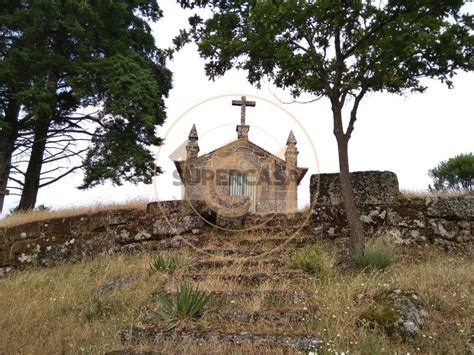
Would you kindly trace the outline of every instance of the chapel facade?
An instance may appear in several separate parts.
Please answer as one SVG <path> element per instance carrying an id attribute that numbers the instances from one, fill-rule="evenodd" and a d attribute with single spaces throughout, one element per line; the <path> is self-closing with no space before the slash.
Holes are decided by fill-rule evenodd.
<path id="1" fill-rule="evenodd" d="M 184 197 L 189 201 L 203 201 L 218 214 L 230 216 L 238 216 L 249 212 L 254 213 L 291 213 L 297 211 L 297 187 L 307 172 L 307 168 L 302 168 L 297 166 L 298 151 L 296 147 L 297 141 L 291 130 L 286 143 L 285 159 L 280 158 L 249 140 L 248 135 L 250 126 L 245 123 L 245 109 L 256 105 L 255 101 L 248 101 L 243 97 L 239 100 L 233 100 L 231 104 L 241 107 L 241 123 L 236 127 L 237 139 L 206 154 L 199 155 L 199 138 L 195 124 L 191 129 L 186 147 L 186 159 L 174 162 L 184 187 Z"/>

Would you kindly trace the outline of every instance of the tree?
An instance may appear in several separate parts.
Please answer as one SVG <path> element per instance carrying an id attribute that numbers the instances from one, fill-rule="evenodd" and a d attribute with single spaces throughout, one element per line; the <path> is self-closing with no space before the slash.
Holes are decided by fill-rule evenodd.
<path id="1" fill-rule="evenodd" d="M 449 191 L 474 191 L 474 156 L 471 152 L 466 154 L 460 154 L 446 161 L 443 161 L 434 168 L 429 170 L 429 176 L 434 179 L 434 190 Z"/>
<path id="2" fill-rule="evenodd" d="M 181 31 L 175 42 L 178 49 L 191 40 L 196 41 L 201 56 L 207 59 L 205 70 L 209 78 L 214 79 L 232 68 L 247 70 L 249 82 L 259 87 L 262 79 L 267 78 L 279 88 L 290 89 L 294 98 L 304 94 L 312 95 L 314 99 L 323 97 L 328 98 L 332 109 L 334 133 L 338 147 L 341 186 L 346 214 L 350 228 L 353 256 L 364 251 L 364 232 L 354 200 L 349 171 L 348 146 L 358 115 L 359 105 L 369 92 L 403 93 L 407 91 L 424 92 L 426 88 L 421 78 L 437 78 L 451 87 L 451 79 L 458 69 L 470 71 L 473 67 L 473 55 L 472 16 L 460 14 L 463 1 L 429 0 L 400 0 L 380 1 L 340 0 L 288 1 L 284 0 L 262 1 L 178 0 L 183 8 L 206 7 L 212 9 L 212 15 L 205 21 L 197 15 L 189 18 L 191 29 Z M 349 108 L 347 116 L 342 111 Z"/>
<path id="3" fill-rule="evenodd" d="M 162 15 L 156 0 L 82 1 L 7 1 L 0 17 L 1 58 L 0 67 L 0 94 L 2 98 L 0 109 L 0 127 L 5 138 L 0 145 L 0 189 L 5 188 L 12 168 L 12 157 L 19 148 L 28 151 L 29 158 L 21 180 L 16 179 L 22 192 L 19 209 L 34 208 L 39 187 L 52 183 L 78 169 L 83 169 L 85 176 L 81 188 L 88 188 L 108 180 L 118 185 L 125 181 L 150 183 L 155 171 L 149 145 L 159 145 L 162 141 L 155 135 L 155 126 L 163 123 L 165 118 L 164 99 L 171 87 L 171 73 L 166 69 L 164 52 L 156 48 L 147 20 L 158 20 Z M 42 164 L 81 155 L 85 154 L 82 164 L 67 167 L 56 177 L 49 176 L 46 182 L 41 182 Z M 89 141 L 86 150 L 73 148 L 78 141 Z M 89 113 L 92 107 L 98 108 L 94 113 Z"/>

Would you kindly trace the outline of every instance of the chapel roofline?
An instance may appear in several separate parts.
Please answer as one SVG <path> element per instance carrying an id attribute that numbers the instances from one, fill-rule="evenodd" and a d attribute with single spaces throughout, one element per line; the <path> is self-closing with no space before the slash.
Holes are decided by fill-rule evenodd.
<path id="1" fill-rule="evenodd" d="M 283 166 L 286 166 L 286 161 L 280 158 L 258 145 L 244 137 L 233 141 L 228 143 L 205 154 L 196 158 L 181 160 L 173 160 L 180 176 L 181 180 L 183 180 L 182 172 L 183 168 L 189 160 L 189 164 L 195 164 L 204 161 L 210 157 L 219 150 L 227 148 L 233 145 L 243 144 L 241 146 L 250 145 L 259 150 L 266 155 L 270 157 L 275 160 L 275 162 Z M 297 183 L 299 184 L 307 172 L 308 168 L 296 167 L 297 174 L 298 178 Z"/>

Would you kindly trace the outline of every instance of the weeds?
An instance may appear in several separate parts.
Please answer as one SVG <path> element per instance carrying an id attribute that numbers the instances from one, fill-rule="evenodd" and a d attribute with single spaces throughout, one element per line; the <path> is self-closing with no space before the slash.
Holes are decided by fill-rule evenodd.
<path id="1" fill-rule="evenodd" d="M 192 319 L 198 318 L 202 313 L 205 306 L 210 301 L 211 297 L 208 293 L 200 291 L 191 287 L 188 281 L 183 280 L 180 285 L 176 293 L 172 295 L 158 295 L 159 302 L 161 303 L 161 308 L 157 312 L 158 318 L 164 321 L 167 326 L 167 330 L 170 330 Z"/>
<path id="2" fill-rule="evenodd" d="M 395 259 L 395 253 L 393 245 L 387 241 L 382 239 L 376 239 L 374 240 L 370 240 L 366 242 L 365 247 L 363 253 L 360 253 L 354 256 L 354 262 L 357 268 L 362 269 L 370 268 L 371 269 L 385 269 L 393 263 Z"/>
<path id="3" fill-rule="evenodd" d="M 429 298 L 429 302 L 433 308 L 434 309 L 439 312 L 443 311 L 445 307 L 445 305 L 442 299 L 436 295 L 432 295 L 430 299 Z"/>
<path id="4" fill-rule="evenodd" d="M 168 255 L 164 255 L 158 254 L 154 259 L 150 265 L 151 270 L 156 271 L 174 270 L 178 268 L 181 264 L 181 257 L 176 255 L 166 256 Z"/>
<path id="5" fill-rule="evenodd" d="M 113 302 L 109 299 L 96 299 L 91 306 L 85 309 L 84 308 L 83 314 L 86 320 L 90 322 L 97 318 L 108 317 L 111 313 L 113 309 Z"/>
<path id="6" fill-rule="evenodd" d="M 320 250 L 316 245 L 312 245 L 303 248 L 297 251 L 291 258 L 289 264 L 289 268 L 295 268 L 304 270 L 318 276 L 322 276 L 326 271 L 326 267 L 324 258 Z"/>
<path id="7" fill-rule="evenodd" d="M 360 345 L 360 354 L 367 355 L 377 355 L 382 353 L 382 347 L 378 338 L 374 335 L 369 333 L 361 342 Z"/>

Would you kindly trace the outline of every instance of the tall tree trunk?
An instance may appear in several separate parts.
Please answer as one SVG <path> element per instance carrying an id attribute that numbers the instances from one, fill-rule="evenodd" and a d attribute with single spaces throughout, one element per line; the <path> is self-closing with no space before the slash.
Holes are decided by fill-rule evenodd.
<path id="1" fill-rule="evenodd" d="M 5 112 L 5 127 L 1 130 L 0 149 L 0 213 L 2 212 L 11 168 L 11 160 L 18 132 L 18 118 L 20 110 L 20 105 L 14 101 L 10 101 Z"/>
<path id="2" fill-rule="evenodd" d="M 360 220 L 358 211 L 355 202 L 350 175 L 348 153 L 348 148 L 349 138 L 344 134 L 342 122 L 342 113 L 340 108 L 333 108 L 334 120 L 334 134 L 335 134 L 338 146 L 339 165 L 340 173 L 340 182 L 346 216 L 349 225 L 351 241 L 351 251 L 353 256 L 363 253 L 365 242 L 364 228 L 362 223 Z"/>
<path id="3" fill-rule="evenodd" d="M 51 118 L 43 116 L 44 117 L 37 117 L 37 121 L 35 127 L 34 139 L 28 166 L 26 171 L 24 185 L 19 205 L 17 209 L 20 210 L 28 210 L 35 207 L 39 186 L 44 153 L 46 145 L 48 132 Z"/>

